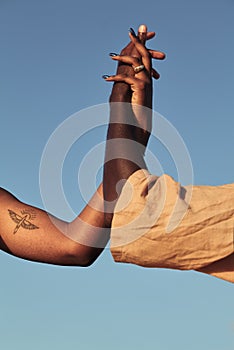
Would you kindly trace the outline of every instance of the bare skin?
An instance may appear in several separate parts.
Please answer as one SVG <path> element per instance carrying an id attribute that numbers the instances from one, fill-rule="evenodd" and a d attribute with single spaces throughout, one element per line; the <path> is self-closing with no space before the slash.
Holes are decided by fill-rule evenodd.
<path id="1" fill-rule="evenodd" d="M 94 262 L 104 248 L 94 248 L 96 247 L 104 247 L 110 237 L 103 229 L 104 224 L 102 184 L 100 186 L 90 202 L 73 222 L 69 223 L 55 218 L 51 219 L 49 215 L 44 211 L 21 202 L 8 192 L 2 189 L 0 191 L 0 246 L 1 250 L 21 258 L 29 260 L 60 265 L 65 265 L 88 266 Z M 79 240 L 80 230 L 86 237 L 87 245 L 79 244 Z M 97 207 L 100 211 L 93 209 Z"/>
<path id="2" fill-rule="evenodd" d="M 109 231 L 106 227 L 105 222 L 103 194 L 103 185 L 101 184 L 91 200 L 75 220 L 69 223 L 55 218 L 51 221 L 51 216 L 43 210 L 33 207 L 20 201 L 11 194 L 3 189 L 0 189 L 0 249 L 15 256 L 29 260 L 59 265 L 88 266 L 92 264 L 101 253 L 109 239 Z M 116 83 L 113 91 L 114 95 L 118 94 L 119 98 L 126 102 L 131 102 L 132 95 L 129 92 L 129 85 L 124 82 L 122 83 Z M 150 54 L 152 58 L 161 59 L 165 56 L 163 53 L 149 49 Z M 126 73 L 132 70 L 131 66 L 123 64 L 118 67 L 118 72 Z M 126 50 L 126 54 L 130 55 L 136 51 L 133 43 L 131 41 L 124 50 Z M 155 34 L 152 31 L 143 35 L 148 39 L 152 38 Z M 154 76 L 158 78 L 158 73 L 153 71 Z M 85 241 L 85 244 L 77 243 Z"/>
<path id="3" fill-rule="evenodd" d="M 123 101 L 117 92 L 116 94 L 114 86 L 110 99 L 110 121 L 107 136 L 108 141 L 106 147 L 106 155 L 104 169 L 104 198 L 106 202 L 105 211 L 105 223 L 107 227 L 111 226 L 115 204 L 124 182 L 122 181 L 129 178 L 131 174 L 140 169 L 147 169 L 146 165 L 144 161 L 144 151 L 149 138 L 151 127 L 152 87 L 152 73 L 151 56 L 145 47 L 144 40 L 140 40 L 133 32 L 129 33 L 131 41 L 134 46 L 134 51 L 123 50 L 119 56 L 112 57 L 122 63 L 129 65 L 130 73 L 126 74 L 118 70 L 117 75 L 106 78 L 107 81 L 127 83 L 130 88 L 131 104 L 121 103 L 115 103 Z M 133 67 L 137 67 L 143 63 L 145 69 L 135 74 Z M 149 109 L 142 109 L 141 106 L 147 107 Z M 137 142 L 130 142 L 131 140 Z"/>

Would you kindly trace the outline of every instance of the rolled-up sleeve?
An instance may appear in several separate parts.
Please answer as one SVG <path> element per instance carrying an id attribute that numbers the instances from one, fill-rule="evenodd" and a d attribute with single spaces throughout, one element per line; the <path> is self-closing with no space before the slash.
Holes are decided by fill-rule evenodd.
<path id="1" fill-rule="evenodd" d="M 219 186 L 182 186 L 171 177 L 165 174 L 159 177 L 151 175 L 145 170 L 139 170 L 132 175 L 125 184 L 116 206 L 112 223 L 111 238 L 111 251 L 115 261 L 135 264 L 147 267 L 158 267 L 187 270 L 194 269 L 200 269 L 233 254 L 234 250 L 233 234 L 234 230 L 234 184 Z"/>

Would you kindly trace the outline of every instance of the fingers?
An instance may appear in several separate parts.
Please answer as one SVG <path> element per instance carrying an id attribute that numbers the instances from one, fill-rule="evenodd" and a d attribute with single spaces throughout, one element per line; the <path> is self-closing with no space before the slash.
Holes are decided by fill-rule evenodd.
<path id="1" fill-rule="evenodd" d="M 154 32 L 147 32 L 146 36 L 146 40 L 149 40 L 155 37 L 156 33 Z"/>
<path id="2" fill-rule="evenodd" d="M 166 54 L 164 52 L 153 50 L 148 49 L 148 51 L 150 54 L 152 58 L 160 60 L 164 60 L 166 58 Z"/>
<path id="3" fill-rule="evenodd" d="M 129 76 L 125 74 L 118 74 L 113 76 L 104 75 L 103 78 L 104 79 L 107 81 L 112 82 L 124 82 L 128 84 L 129 85 L 134 86 L 134 91 L 137 87 L 143 90 L 144 86 L 145 86 L 145 82 L 133 76 Z"/>
<path id="4" fill-rule="evenodd" d="M 139 39 L 136 35 L 133 29 L 131 28 L 130 27 L 129 34 L 130 38 L 133 43 L 135 46 L 135 47 L 141 56 L 142 58 L 142 62 L 148 72 L 151 72 L 151 56 L 146 48 Z"/>
<path id="5" fill-rule="evenodd" d="M 156 36 L 155 32 L 148 32 L 147 26 L 143 24 L 144 25 L 140 25 L 138 29 L 138 37 L 140 41 L 143 45 L 145 44 L 146 40 L 149 40 Z M 165 59 L 165 53 L 159 51 L 153 50 L 148 49 L 148 51 L 151 55 L 152 58 L 158 59 L 162 60 Z"/>
<path id="6" fill-rule="evenodd" d="M 138 29 L 138 37 L 141 44 L 145 46 L 146 39 L 147 41 L 155 36 L 155 32 L 148 32 L 147 27 L 146 25 L 140 25 Z M 166 57 L 165 53 L 161 52 L 162 51 L 151 50 L 147 49 L 149 54 L 151 55 L 151 59 L 152 58 L 160 60 L 166 59 L 164 58 Z M 151 75 L 154 79 L 158 79 L 160 78 L 160 74 L 154 69 L 152 67 L 151 71 Z M 134 65 L 134 63 L 131 64 Z"/>
<path id="7" fill-rule="evenodd" d="M 148 51 L 153 59 L 164 60 L 166 57 L 165 53 L 164 53 L 160 51 L 152 50 L 148 50 Z M 110 53 L 109 55 L 113 58 L 111 59 L 118 60 L 116 57 L 125 56 L 124 53 L 122 56 L 121 54 L 119 55 L 115 53 Z M 139 60 L 138 61 L 139 63 Z"/>
<path id="8" fill-rule="evenodd" d="M 153 78 L 157 80 L 160 78 L 160 74 L 153 68 L 152 67 L 151 73 Z"/>
<path id="9" fill-rule="evenodd" d="M 118 55 L 114 53 L 110 53 L 110 57 L 111 56 L 113 60 L 116 60 L 123 63 L 134 66 L 138 66 L 140 63 L 140 59 L 136 57 L 125 55 Z"/>
<path id="10" fill-rule="evenodd" d="M 155 32 L 147 32 L 147 25 L 140 25 L 138 29 L 138 35 L 137 37 L 133 29 L 130 29 L 130 43 L 122 50 L 120 54 L 110 53 L 111 58 L 118 61 L 118 65 L 117 74 L 121 74 L 134 75 L 134 71 L 131 67 L 135 68 L 143 64 L 145 66 L 145 70 L 137 73 L 137 78 L 145 78 L 147 74 L 149 79 L 151 76 L 155 79 L 159 79 L 160 75 L 156 70 L 152 68 L 152 59 L 163 60 L 167 56 L 163 52 L 145 48 L 145 44 L 146 40 L 149 40 L 155 36 Z"/>
<path id="11" fill-rule="evenodd" d="M 145 43 L 146 42 L 144 41 L 149 40 L 155 37 L 156 33 L 154 32 L 148 32 L 147 26 L 143 24 L 144 25 L 140 25 L 138 29 L 138 36 L 140 40 L 144 45 Z"/>
<path id="12" fill-rule="evenodd" d="M 141 79 L 145 81 L 149 81 L 151 78 L 156 76 L 157 75 L 150 72 L 147 72 L 144 66 L 144 65 L 141 64 L 141 60 L 136 57 L 129 56 L 125 55 L 117 55 L 113 53 L 109 54 L 111 55 L 112 59 L 116 60 L 125 64 L 130 65 L 132 66 L 134 70 L 134 74 L 130 74 L 133 75 L 133 76 L 137 74 L 137 78 Z M 125 72 L 117 72 L 117 74 L 122 73 L 127 73 Z"/>
<path id="13" fill-rule="evenodd" d="M 118 55 L 115 53 L 111 53 L 108 55 L 110 55 L 112 59 L 125 64 L 130 65 L 134 68 L 140 66 L 141 64 L 141 60 L 135 57 L 124 55 Z M 151 70 L 151 75 L 154 79 L 158 79 L 160 78 L 160 74 L 153 68 Z M 125 72 L 117 72 L 120 73 L 120 74 Z M 141 71 L 144 73 L 145 73 L 145 71 Z"/>
<path id="14" fill-rule="evenodd" d="M 140 25 L 138 29 L 138 37 L 140 41 L 144 46 L 147 38 L 147 26 L 143 24 L 144 25 Z"/>

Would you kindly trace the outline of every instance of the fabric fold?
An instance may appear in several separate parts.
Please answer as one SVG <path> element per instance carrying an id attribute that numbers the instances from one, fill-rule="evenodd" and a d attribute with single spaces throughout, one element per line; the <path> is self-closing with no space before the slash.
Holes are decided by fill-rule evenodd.
<path id="1" fill-rule="evenodd" d="M 115 261 L 135 264 L 147 267 L 157 267 L 186 270 L 199 270 L 206 273 L 213 274 L 207 267 L 212 266 L 220 271 L 218 277 L 222 278 L 220 273 L 221 269 L 226 280 L 234 282 L 234 271 L 233 260 L 229 258 L 234 252 L 234 183 L 220 186 L 182 186 L 171 177 L 165 174 L 159 177 L 151 175 L 145 170 L 139 170 L 132 175 L 125 184 L 116 206 L 112 223 L 111 238 L 111 251 Z M 222 266 L 217 269 L 217 263 L 225 265 L 225 258 L 228 258 L 228 267 Z M 224 274 L 226 268 L 228 273 Z"/>

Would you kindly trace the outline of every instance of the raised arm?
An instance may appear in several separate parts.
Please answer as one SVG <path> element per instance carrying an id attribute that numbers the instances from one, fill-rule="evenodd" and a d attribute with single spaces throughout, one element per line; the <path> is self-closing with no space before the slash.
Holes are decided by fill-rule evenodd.
<path id="1" fill-rule="evenodd" d="M 101 183 L 97 191 L 82 212 L 78 215 L 76 219 L 70 223 L 65 222 L 54 217 L 42 210 L 31 206 L 20 201 L 7 191 L 0 189 L 0 249 L 15 256 L 29 260 L 46 263 L 61 265 L 88 266 L 94 262 L 103 250 L 109 238 L 109 228 L 106 228 L 105 222 L 103 192 L 103 187 Z M 126 102 L 130 102 L 132 97 L 131 89 L 129 89 L 128 82 L 123 79 L 122 83 L 116 83 L 114 87 L 112 96 L 113 101 L 120 100 Z M 122 73 L 127 75 L 130 67 L 130 73 L 133 68 L 120 59 L 121 63 L 118 68 L 118 75 Z M 125 49 L 127 54 L 138 54 L 135 48 L 135 44 L 132 40 Z M 149 50 L 151 57 L 162 59 L 164 54 L 157 51 Z M 155 35 L 152 31 L 143 35 L 142 40 L 149 39 Z M 154 77 L 158 77 L 157 71 L 153 71 Z"/>
<path id="2" fill-rule="evenodd" d="M 149 137 L 151 131 L 152 97 L 152 75 L 159 77 L 157 72 L 152 70 L 151 61 L 152 55 L 144 46 L 147 33 L 147 26 L 140 26 L 141 31 L 137 36 L 131 28 L 129 33 L 132 45 L 124 49 L 120 55 L 114 55 L 112 58 L 128 66 L 128 70 L 123 72 L 118 69 L 117 76 L 103 76 L 108 81 L 113 81 L 116 83 L 127 84 L 128 88 L 129 99 L 127 104 L 122 94 L 124 87 L 122 89 L 116 84 L 113 89 L 110 99 L 110 119 L 107 136 L 106 152 L 104 170 L 105 221 L 106 226 L 110 228 L 113 215 L 113 211 L 120 192 L 125 181 L 135 172 L 140 169 L 146 169 L 144 158 L 144 153 Z M 162 59 L 166 56 L 160 52 L 156 52 L 156 58 Z"/>

